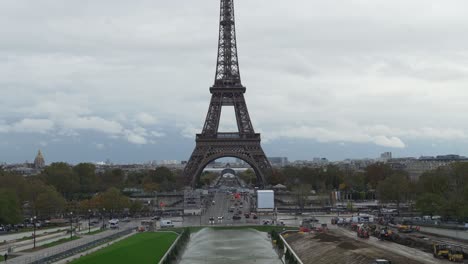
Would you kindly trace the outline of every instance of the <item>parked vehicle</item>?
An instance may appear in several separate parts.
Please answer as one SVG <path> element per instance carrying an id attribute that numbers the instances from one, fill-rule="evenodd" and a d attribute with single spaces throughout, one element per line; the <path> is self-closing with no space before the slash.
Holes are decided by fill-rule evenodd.
<path id="1" fill-rule="evenodd" d="M 118 229 L 119 227 L 119 220 L 117 219 L 111 219 L 110 221 L 109 219 L 109 224 L 111 229 Z"/>
<path id="2" fill-rule="evenodd" d="M 456 246 L 452 246 L 449 250 L 448 255 L 448 260 L 450 261 L 459 262 L 463 262 L 464 260 L 464 253 L 461 247 Z"/>
<path id="3" fill-rule="evenodd" d="M 375 259 L 373 263 L 372 261 L 372 264 L 392 264 L 392 262 L 388 260 L 384 259 L 376 259 L 376 261 Z"/>
<path id="4" fill-rule="evenodd" d="M 433 256 L 437 258 L 444 258 L 448 256 L 449 252 L 449 247 L 445 244 L 433 244 Z"/>
<path id="5" fill-rule="evenodd" d="M 160 224 L 161 228 L 165 228 L 174 227 L 174 225 L 172 221 L 173 220 L 165 220 L 161 219 L 160 222 Z"/>
<path id="6" fill-rule="evenodd" d="M 357 226 L 357 236 L 361 238 L 369 238 L 369 230 L 367 225 L 361 224 Z"/>

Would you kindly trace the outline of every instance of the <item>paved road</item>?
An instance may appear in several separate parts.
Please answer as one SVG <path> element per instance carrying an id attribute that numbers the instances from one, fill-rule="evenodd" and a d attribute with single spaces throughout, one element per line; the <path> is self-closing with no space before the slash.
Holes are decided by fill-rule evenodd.
<path id="1" fill-rule="evenodd" d="M 120 224 L 120 229 L 114 230 L 110 230 L 97 234 L 84 237 L 78 240 L 73 241 L 69 242 L 56 246 L 25 254 L 8 260 L 8 264 L 27 264 L 43 258 L 49 256 L 86 244 L 96 240 L 110 236 L 114 234 L 122 231 L 129 228 L 136 228 L 139 224 L 135 221 L 133 222 Z"/>
<path id="2" fill-rule="evenodd" d="M 468 240 L 468 230 L 456 230 L 446 229 L 427 227 L 420 227 L 420 231 L 425 232 L 432 234 L 444 236 L 453 238 L 457 239 Z"/>

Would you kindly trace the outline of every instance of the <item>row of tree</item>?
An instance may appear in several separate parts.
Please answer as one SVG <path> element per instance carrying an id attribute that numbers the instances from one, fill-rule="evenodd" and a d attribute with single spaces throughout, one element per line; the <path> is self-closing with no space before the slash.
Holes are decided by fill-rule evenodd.
<path id="1" fill-rule="evenodd" d="M 181 177 L 181 172 L 178 171 L 174 172 L 164 167 L 160 167 L 155 170 L 148 170 L 130 173 L 126 174 L 122 169 L 110 169 L 100 172 L 96 172 L 96 168 L 94 164 L 86 163 L 81 163 L 75 166 L 71 166 L 66 163 L 52 163 L 50 166 L 46 167 L 42 173 L 37 177 L 45 183 L 54 186 L 67 200 L 88 198 L 90 194 L 104 191 L 112 187 L 119 189 L 127 187 L 133 187 L 144 188 L 147 192 L 156 191 L 168 191 L 181 188 L 185 182 Z"/>
<path id="2" fill-rule="evenodd" d="M 0 169 L 0 224 L 21 222 L 25 215 L 36 216 L 41 219 L 63 216 L 66 212 L 73 212 L 83 214 L 92 213 L 121 214 L 125 208 L 132 213 L 140 212 L 144 208 L 141 202 L 131 202 L 127 196 L 122 195 L 122 190 L 126 187 L 141 188 L 148 192 L 158 191 L 163 192 L 182 188 L 185 182 L 181 177 L 181 172 L 174 172 L 165 167 L 161 167 L 154 170 L 126 173 L 120 169 L 111 169 L 96 173 L 96 168 L 93 164 L 83 163 L 74 166 L 64 163 L 54 163 L 42 170 L 41 175 L 26 177 Z"/>
<path id="3" fill-rule="evenodd" d="M 297 194 L 299 206 L 303 206 L 308 202 L 306 198 L 312 189 L 319 194 L 327 194 L 331 191 L 338 190 L 348 194 L 353 199 L 367 199 L 374 197 L 385 203 L 395 203 L 398 207 L 403 203 L 407 203 L 423 214 L 436 215 L 441 215 L 447 218 L 460 219 L 468 219 L 468 163 L 461 162 L 424 173 L 416 180 L 410 180 L 408 173 L 404 171 L 392 169 L 388 164 L 378 163 L 370 165 L 361 171 L 344 170 L 332 165 L 323 168 L 295 167 L 287 167 L 274 170 L 270 179 L 271 185 L 282 184 L 288 187 L 290 191 Z M 252 170 L 247 170 L 239 175 L 244 182 L 255 185 L 257 177 Z"/>

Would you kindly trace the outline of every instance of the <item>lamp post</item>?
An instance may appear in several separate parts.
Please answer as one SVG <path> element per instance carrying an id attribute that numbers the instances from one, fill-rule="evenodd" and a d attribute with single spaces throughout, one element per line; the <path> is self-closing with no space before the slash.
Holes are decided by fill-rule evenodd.
<path id="1" fill-rule="evenodd" d="M 107 209 L 103 208 L 102 219 L 102 229 L 104 229 L 105 225 L 104 227 L 105 214 L 105 210 Z"/>
<path id="2" fill-rule="evenodd" d="M 31 221 L 33 224 L 33 248 L 37 247 L 36 246 L 36 217 L 35 215 L 32 219 L 31 217 Z"/>
<path id="3" fill-rule="evenodd" d="M 73 216 L 73 212 L 70 212 L 70 240 L 72 240 L 73 231 L 72 228 L 73 220 L 72 222 Z"/>
<path id="4" fill-rule="evenodd" d="M 91 211 L 92 210 L 88 209 L 88 235 L 90 232 L 90 225 Z"/>

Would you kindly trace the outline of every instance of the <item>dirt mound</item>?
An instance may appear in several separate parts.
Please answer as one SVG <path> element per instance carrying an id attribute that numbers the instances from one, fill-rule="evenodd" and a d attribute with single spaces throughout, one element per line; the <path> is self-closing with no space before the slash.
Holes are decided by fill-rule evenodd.
<path id="1" fill-rule="evenodd" d="M 343 242 L 337 245 L 339 246 L 337 247 L 342 248 L 348 250 L 354 250 L 359 248 L 363 248 L 363 245 L 357 246 L 356 244 L 349 242 Z"/>
<path id="2" fill-rule="evenodd" d="M 342 241 L 340 237 L 335 236 L 328 233 L 318 233 L 312 238 L 320 240 L 318 241 L 321 242 L 338 242 Z"/>

